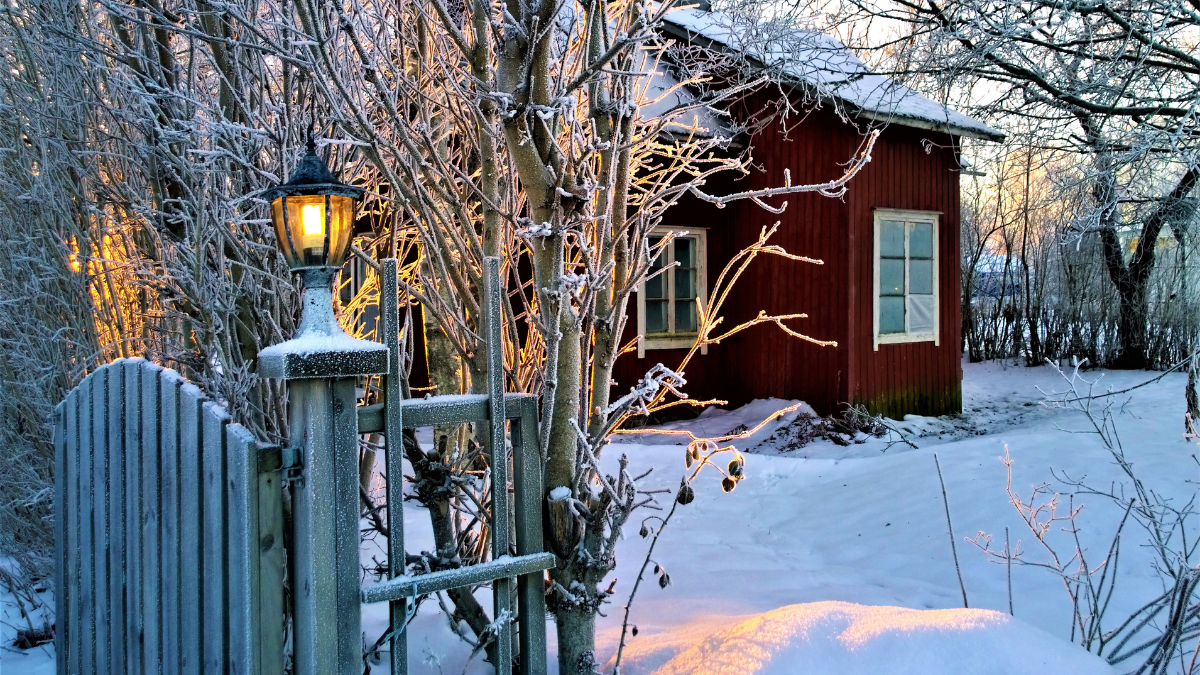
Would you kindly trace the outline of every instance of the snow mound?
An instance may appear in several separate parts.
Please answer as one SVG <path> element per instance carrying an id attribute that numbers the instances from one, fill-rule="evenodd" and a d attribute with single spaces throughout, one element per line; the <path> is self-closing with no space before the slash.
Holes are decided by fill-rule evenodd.
<path id="1" fill-rule="evenodd" d="M 1004 674 L 1111 675 L 1115 672 L 1105 661 L 1083 649 L 1001 612 L 978 609 L 920 610 L 829 601 L 786 606 L 736 622 L 705 636 L 681 642 L 669 636 L 646 635 L 628 645 L 621 675 L 876 675 Z"/>

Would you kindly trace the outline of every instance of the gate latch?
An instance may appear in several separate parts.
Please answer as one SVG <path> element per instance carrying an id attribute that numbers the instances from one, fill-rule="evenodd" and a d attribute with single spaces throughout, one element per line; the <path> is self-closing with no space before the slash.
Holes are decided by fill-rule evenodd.
<path id="1" fill-rule="evenodd" d="M 259 465 L 259 472 L 265 473 L 278 472 L 282 475 L 282 483 L 287 484 L 296 484 L 303 487 L 303 457 L 302 448 L 295 446 L 287 447 L 271 444 L 260 444 Z"/>
<path id="2" fill-rule="evenodd" d="M 282 480 L 284 484 L 296 484 L 300 487 L 303 487 L 303 454 L 301 446 L 289 446 L 281 448 L 281 464 Z"/>

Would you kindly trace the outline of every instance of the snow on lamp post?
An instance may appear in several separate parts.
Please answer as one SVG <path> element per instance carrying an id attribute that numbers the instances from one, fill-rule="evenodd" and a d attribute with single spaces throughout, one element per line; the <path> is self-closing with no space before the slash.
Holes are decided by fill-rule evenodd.
<path id="1" fill-rule="evenodd" d="M 340 327 L 333 309 L 332 286 L 350 248 L 356 202 L 365 190 L 338 181 L 316 153 L 315 141 L 310 137 L 307 150 L 288 182 L 266 191 L 280 250 L 293 271 L 302 275 L 304 286 L 300 325 L 293 339 L 261 350 L 258 359 L 259 376 L 288 380 L 288 419 L 290 444 L 281 454 L 291 488 L 293 514 L 291 595 L 294 605 L 293 655 L 296 675 L 356 674 L 362 671 L 359 559 L 359 525 L 357 376 L 388 373 L 388 349 L 383 344 L 352 338 Z"/>

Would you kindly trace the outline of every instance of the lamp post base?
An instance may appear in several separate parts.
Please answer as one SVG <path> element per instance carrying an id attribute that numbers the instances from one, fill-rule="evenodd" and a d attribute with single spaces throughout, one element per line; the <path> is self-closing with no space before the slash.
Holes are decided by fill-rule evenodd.
<path id="1" fill-rule="evenodd" d="M 324 379 L 388 373 L 387 347 L 383 344 L 354 338 L 343 331 L 334 315 L 331 286 L 338 268 L 314 268 L 302 271 L 305 283 L 301 321 L 296 336 L 291 340 L 263 349 L 258 356 L 258 372 L 261 377 L 289 380 L 302 379 Z"/>

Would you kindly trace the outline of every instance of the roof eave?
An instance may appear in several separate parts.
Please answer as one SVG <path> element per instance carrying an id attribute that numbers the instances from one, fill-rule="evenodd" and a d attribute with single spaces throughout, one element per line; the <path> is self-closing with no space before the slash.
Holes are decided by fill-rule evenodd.
<path id="1" fill-rule="evenodd" d="M 1005 134 L 989 127 L 987 131 L 981 129 L 966 127 L 930 120 L 903 116 L 892 113 L 870 111 L 859 107 L 856 114 L 871 120 L 886 123 L 893 123 L 903 126 L 930 130 L 965 137 L 994 142 L 1003 142 L 1006 138 Z"/>

